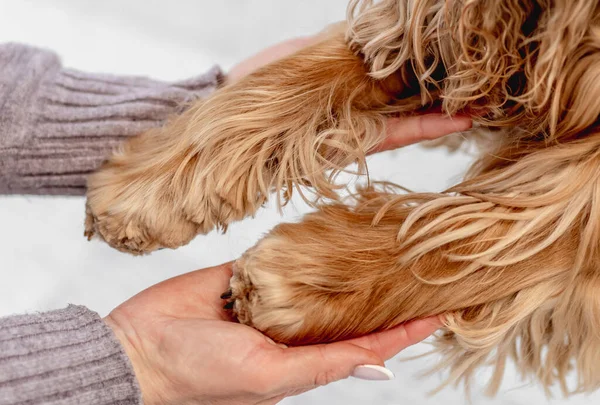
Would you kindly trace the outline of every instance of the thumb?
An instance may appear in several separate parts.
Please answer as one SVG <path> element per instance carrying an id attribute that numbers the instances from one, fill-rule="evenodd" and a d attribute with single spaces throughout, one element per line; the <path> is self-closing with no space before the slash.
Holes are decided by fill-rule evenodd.
<path id="1" fill-rule="evenodd" d="M 291 348 L 282 351 L 283 361 L 275 362 L 278 366 L 277 375 L 288 377 L 282 379 L 283 390 L 290 391 L 327 385 L 333 382 L 347 378 L 355 374 L 360 378 L 375 380 L 390 380 L 394 377 L 393 373 L 385 368 L 382 358 L 375 352 L 348 342 L 340 342 L 330 344 Z"/>

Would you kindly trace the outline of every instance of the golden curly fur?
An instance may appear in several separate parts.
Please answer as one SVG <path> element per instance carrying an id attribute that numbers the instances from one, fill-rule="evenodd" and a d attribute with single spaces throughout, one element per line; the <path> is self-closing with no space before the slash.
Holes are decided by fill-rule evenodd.
<path id="1" fill-rule="evenodd" d="M 600 387 L 600 47 L 600 4 L 593 0 L 351 0 L 346 35 L 334 31 L 322 41 L 222 89 L 164 127 L 136 138 L 90 179 L 87 233 L 98 233 L 114 247 L 139 253 L 184 244 L 196 235 L 253 214 L 274 190 L 284 204 L 294 190 L 305 192 L 309 185 L 317 196 L 332 200 L 298 223 L 279 225 L 236 263 L 229 306 L 241 320 L 283 343 L 304 344 L 347 338 L 391 327 L 408 320 L 445 313 L 445 332 L 437 338 L 438 349 L 446 357 L 439 367 L 451 367 L 450 382 L 467 381 L 477 367 L 491 361 L 496 369 L 489 393 L 498 389 L 507 359 L 512 357 L 523 374 L 538 379 L 546 389 L 558 382 L 565 393 L 592 391 Z M 471 114 L 476 122 L 493 132 L 492 152 L 483 154 L 461 183 L 443 193 L 405 194 L 389 188 L 365 188 L 350 200 L 337 201 L 335 175 L 353 161 L 364 171 L 364 156 L 381 141 L 387 116 L 413 113 L 439 105 L 447 114 Z M 565 376 L 573 367 L 577 373 L 576 385 L 568 387 Z"/>

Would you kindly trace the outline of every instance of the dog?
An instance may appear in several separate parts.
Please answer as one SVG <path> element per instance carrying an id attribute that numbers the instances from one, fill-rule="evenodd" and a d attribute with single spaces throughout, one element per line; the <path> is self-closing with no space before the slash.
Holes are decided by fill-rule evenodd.
<path id="1" fill-rule="evenodd" d="M 558 383 L 565 394 L 593 391 L 600 386 L 600 39 L 600 2 L 591 0 L 351 0 L 346 23 L 331 30 L 321 41 L 220 89 L 165 125 L 130 140 L 89 180 L 86 236 L 98 235 L 115 248 L 136 254 L 181 246 L 200 234 L 221 228 L 255 213 L 274 192 L 282 205 L 297 191 L 318 209 L 298 222 L 277 226 L 236 262 L 230 290 L 222 296 L 238 319 L 284 344 L 313 344 L 349 338 L 392 327 L 410 320 L 443 314 L 445 330 L 436 339 L 437 351 L 444 356 L 439 368 L 450 368 L 448 383 L 467 382 L 477 368 L 491 361 L 495 369 L 488 393 L 497 393 L 507 359 L 512 358 L 522 373 L 539 381 L 546 390 Z M 340 200 L 336 175 L 353 162 L 364 172 L 366 154 L 382 141 L 387 117 L 413 114 L 437 107 L 448 114 L 468 114 L 487 133 L 490 144 L 460 183 L 442 193 L 406 193 L 389 186 L 367 186 L 348 199 Z M 565 377 L 574 368 L 578 375 L 574 384 L 568 385 Z"/>

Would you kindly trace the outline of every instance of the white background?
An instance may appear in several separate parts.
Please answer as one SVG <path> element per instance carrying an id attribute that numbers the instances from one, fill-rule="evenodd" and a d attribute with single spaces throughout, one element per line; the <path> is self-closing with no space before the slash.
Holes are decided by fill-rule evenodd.
<path id="1" fill-rule="evenodd" d="M 264 47 L 284 39 L 317 32 L 327 24 L 344 18 L 346 0 L 40 0 L 0 0 L 0 41 L 19 41 L 50 48 L 58 52 L 67 66 L 88 71 L 143 75 L 168 80 L 182 79 L 203 72 L 215 63 L 227 68 Z M 159 281 L 183 273 L 234 259 L 281 219 L 273 209 L 267 208 L 255 218 L 233 225 L 227 235 L 212 234 L 199 237 L 190 245 L 175 251 L 163 251 L 141 258 L 121 254 L 96 241 L 89 243 L 83 237 L 84 198 L 0 197 L 0 315 L 62 307 L 69 303 L 85 305 L 103 315 L 130 296 Z M 398 357 L 387 364 L 398 375 L 394 382 L 372 383 L 350 379 L 283 402 L 288 405 L 313 404 L 463 404 L 467 402 L 461 390 L 447 389 L 432 398 L 425 394 L 441 380 L 438 376 L 418 380 L 415 375 L 436 359 L 421 360 L 401 363 Z M 415 190 L 440 190 L 458 180 L 471 159 L 463 154 L 451 155 L 442 150 L 426 150 L 412 146 L 399 152 L 390 152 L 371 158 L 370 167 L 373 178 L 391 180 Z M 505 383 L 497 399 L 484 398 L 480 384 L 474 390 L 472 404 L 583 404 L 600 403 L 600 395 L 548 401 L 536 385 L 521 383 L 510 368 Z M 284 220 L 291 220 L 307 210 L 299 203 L 286 210 Z M 427 349 L 426 345 L 420 345 L 404 353 L 412 356 Z"/>

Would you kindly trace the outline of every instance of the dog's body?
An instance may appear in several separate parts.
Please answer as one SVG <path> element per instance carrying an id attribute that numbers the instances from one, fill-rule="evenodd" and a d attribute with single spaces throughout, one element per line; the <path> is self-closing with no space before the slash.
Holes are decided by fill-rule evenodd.
<path id="1" fill-rule="evenodd" d="M 236 84 L 229 84 L 164 127 L 134 139 L 89 181 L 87 234 L 98 233 L 115 248 L 138 253 L 185 244 L 195 236 L 255 213 L 274 190 L 285 203 L 293 191 L 309 185 L 318 196 L 333 200 L 297 224 L 281 224 L 236 263 L 231 301 L 238 318 L 283 343 L 313 343 L 353 337 L 422 317 L 446 313 L 446 333 L 437 340 L 452 369 L 451 381 L 468 377 L 477 366 L 491 359 L 497 368 L 490 391 L 497 389 L 507 357 L 512 356 L 523 373 L 536 377 L 547 387 L 559 381 L 565 392 L 590 391 L 600 387 L 600 134 L 597 126 L 600 113 L 600 6 L 596 0 L 384 0 L 380 2 L 352 0 L 346 36 L 334 31 L 319 43 L 256 72 Z M 354 161 L 364 168 L 364 156 L 381 141 L 388 116 L 412 113 L 437 105 L 447 112 L 473 115 L 478 123 L 494 131 L 492 152 L 482 155 L 463 182 L 442 194 L 403 194 L 370 188 L 361 191 L 352 204 L 336 202 L 335 174 Z M 568 388 L 564 378 L 573 365 L 578 373 L 577 385 Z"/>

